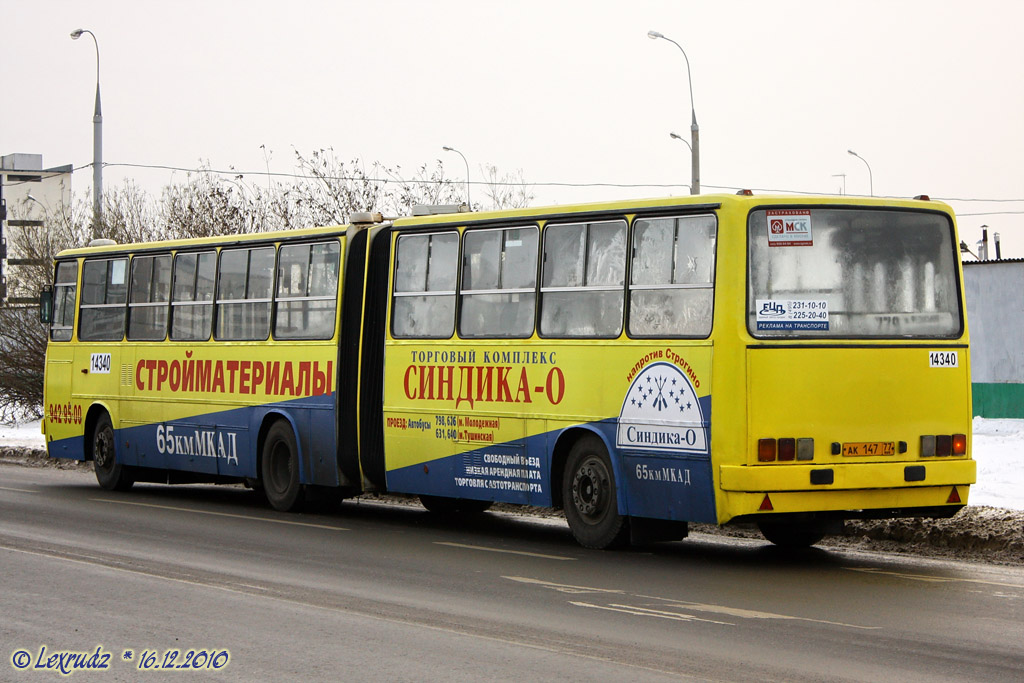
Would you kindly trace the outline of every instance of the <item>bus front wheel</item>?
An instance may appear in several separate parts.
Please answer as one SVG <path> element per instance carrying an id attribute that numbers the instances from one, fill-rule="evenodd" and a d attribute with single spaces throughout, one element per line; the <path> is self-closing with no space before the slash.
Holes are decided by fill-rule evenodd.
<path id="1" fill-rule="evenodd" d="M 127 491 L 133 486 L 134 480 L 129 467 L 116 462 L 116 454 L 115 437 L 110 417 L 104 412 L 97 420 L 92 431 L 91 446 L 95 475 L 100 486 L 104 489 L 112 491 Z"/>
<path id="2" fill-rule="evenodd" d="M 595 436 L 586 436 L 574 444 L 567 458 L 562 489 L 565 516 L 576 540 L 584 547 L 598 549 L 617 547 L 625 544 L 629 535 L 628 520 L 618 512 L 615 479 L 610 459 L 603 442 Z"/>
<path id="3" fill-rule="evenodd" d="M 273 508 L 280 511 L 291 511 L 301 507 L 303 488 L 299 476 L 299 461 L 296 439 L 290 426 L 286 421 L 280 420 L 271 425 L 264 441 L 261 468 L 261 477 L 265 496 Z"/>

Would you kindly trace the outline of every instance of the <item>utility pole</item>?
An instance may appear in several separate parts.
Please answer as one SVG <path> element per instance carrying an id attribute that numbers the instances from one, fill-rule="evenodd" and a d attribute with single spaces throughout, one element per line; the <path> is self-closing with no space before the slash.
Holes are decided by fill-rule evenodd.
<path id="1" fill-rule="evenodd" d="M 4 271 L 4 264 L 7 254 L 6 240 L 4 236 L 4 228 L 7 217 L 6 201 L 3 197 L 3 174 L 0 172 L 0 307 L 4 304 L 7 297 L 6 286 L 6 277 Z"/>

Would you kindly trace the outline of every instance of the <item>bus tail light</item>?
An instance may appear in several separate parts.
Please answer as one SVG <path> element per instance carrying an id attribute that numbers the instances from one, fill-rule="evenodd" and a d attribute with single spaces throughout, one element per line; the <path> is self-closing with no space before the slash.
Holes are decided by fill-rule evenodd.
<path id="1" fill-rule="evenodd" d="M 796 440 L 793 438 L 783 438 L 778 440 L 778 461 L 794 461 L 796 454 Z"/>
<path id="2" fill-rule="evenodd" d="M 967 438 L 965 434 L 955 434 L 951 435 L 921 435 L 921 457 L 931 457 L 936 456 L 940 457 L 949 456 L 962 456 L 967 454 Z"/>
<path id="3" fill-rule="evenodd" d="M 813 460 L 814 454 L 814 438 L 801 438 L 797 439 L 796 454 L 796 459 L 802 461 Z"/>
<path id="4" fill-rule="evenodd" d="M 814 438 L 797 438 L 787 437 L 785 438 L 763 438 L 758 440 L 758 462 L 772 462 L 811 461 L 814 457 Z"/>

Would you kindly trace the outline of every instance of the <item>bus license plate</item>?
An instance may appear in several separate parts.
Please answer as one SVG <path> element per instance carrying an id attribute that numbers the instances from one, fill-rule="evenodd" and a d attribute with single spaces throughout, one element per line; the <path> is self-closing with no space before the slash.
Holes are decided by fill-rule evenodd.
<path id="1" fill-rule="evenodd" d="M 895 442 L 852 442 L 848 443 L 844 442 L 842 445 L 842 456 L 890 456 L 895 454 Z"/>

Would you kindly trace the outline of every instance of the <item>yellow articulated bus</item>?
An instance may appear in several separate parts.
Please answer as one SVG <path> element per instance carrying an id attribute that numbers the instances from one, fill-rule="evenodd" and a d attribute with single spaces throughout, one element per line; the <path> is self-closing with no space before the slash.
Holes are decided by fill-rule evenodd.
<path id="1" fill-rule="evenodd" d="M 688 523 L 757 523 L 768 540 L 787 547 L 813 544 L 851 518 L 950 516 L 965 505 L 976 470 L 971 454 L 969 350 L 956 226 L 950 207 L 922 196 L 911 200 L 753 195 L 742 193 L 474 213 L 446 213 L 390 219 L 361 214 L 348 226 L 133 245 L 103 245 L 63 252 L 56 259 L 54 285 L 41 296 L 41 311 L 49 327 L 43 428 L 51 457 L 92 460 L 101 486 L 124 491 L 135 482 L 244 482 L 263 490 L 273 508 L 292 510 L 315 488 L 346 496 L 382 491 L 418 495 L 428 510 L 469 514 L 498 502 L 562 508 L 575 538 L 587 548 L 685 537 Z"/>

